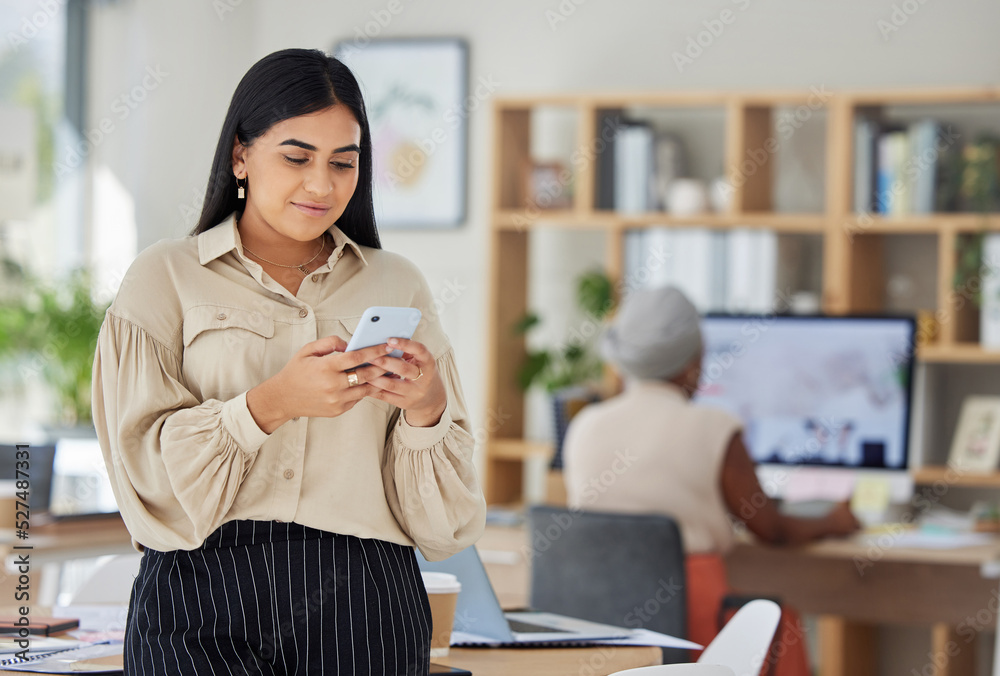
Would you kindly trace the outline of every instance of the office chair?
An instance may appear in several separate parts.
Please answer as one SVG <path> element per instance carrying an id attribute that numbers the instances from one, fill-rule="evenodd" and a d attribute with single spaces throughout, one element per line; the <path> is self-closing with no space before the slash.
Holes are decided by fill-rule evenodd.
<path id="1" fill-rule="evenodd" d="M 780 620 L 781 612 L 780 606 L 771 600 L 757 599 L 744 604 L 706 648 L 698 659 L 698 664 L 719 665 L 727 666 L 737 676 L 757 676 L 760 672 L 769 650 Z"/>
<path id="2" fill-rule="evenodd" d="M 685 559 L 680 531 L 674 519 L 660 515 L 639 515 L 590 512 L 545 506 L 534 506 L 529 511 L 529 533 L 532 549 L 530 602 L 531 608 L 619 626 L 644 628 L 678 637 L 686 637 Z M 689 650 L 664 649 L 664 663 L 689 662 Z"/>

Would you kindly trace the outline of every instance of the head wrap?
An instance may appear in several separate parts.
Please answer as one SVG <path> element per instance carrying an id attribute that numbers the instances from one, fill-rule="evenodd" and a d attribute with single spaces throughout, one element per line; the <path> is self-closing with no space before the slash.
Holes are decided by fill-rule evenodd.
<path id="1" fill-rule="evenodd" d="M 698 311 L 682 292 L 674 287 L 660 287 L 633 291 L 626 297 L 610 327 L 604 333 L 601 344 L 601 354 L 627 376 L 645 380 L 666 380 L 678 375 L 701 351 L 702 343 Z"/>

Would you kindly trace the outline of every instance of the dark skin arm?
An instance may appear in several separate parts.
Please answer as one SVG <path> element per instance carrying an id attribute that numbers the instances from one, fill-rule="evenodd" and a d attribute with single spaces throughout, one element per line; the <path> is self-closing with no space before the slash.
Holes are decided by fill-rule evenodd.
<path id="1" fill-rule="evenodd" d="M 831 536 L 845 536 L 857 530 L 860 524 L 850 511 L 848 503 L 840 503 L 825 516 L 813 519 L 791 517 L 780 513 L 776 503 L 765 494 L 759 483 L 753 463 L 739 433 L 735 433 L 729 442 L 720 479 L 722 493 L 729 512 L 743 521 L 754 535 L 765 543 L 775 545 L 796 545 Z"/>

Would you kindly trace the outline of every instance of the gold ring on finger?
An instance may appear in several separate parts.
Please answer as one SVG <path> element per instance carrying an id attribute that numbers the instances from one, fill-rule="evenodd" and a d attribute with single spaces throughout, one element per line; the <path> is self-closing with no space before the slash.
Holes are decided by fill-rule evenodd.
<path id="1" fill-rule="evenodd" d="M 356 372 L 350 372 L 347 376 L 348 386 L 351 387 L 355 386 L 359 384 L 359 378 Z"/>

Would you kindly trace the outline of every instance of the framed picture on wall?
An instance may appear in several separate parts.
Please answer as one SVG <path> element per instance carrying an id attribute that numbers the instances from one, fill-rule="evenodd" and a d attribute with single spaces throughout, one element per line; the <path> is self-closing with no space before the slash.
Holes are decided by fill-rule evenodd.
<path id="1" fill-rule="evenodd" d="M 396 229 L 450 228 L 465 222 L 467 207 L 467 117 L 474 108 L 468 99 L 468 45 L 460 38 L 373 39 L 363 43 L 357 40 L 347 40 L 334 45 L 334 55 L 348 66 L 358 79 L 364 98 L 372 136 L 374 196 L 376 219 L 380 227 Z"/>
<path id="2" fill-rule="evenodd" d="M 996 470 L 1000 459 L 1000 397 L 984 396 L 970 396 L 964 400 L 949 456 L 949 465 L 955 469 L 973 472 L 991 472 Z"/>

